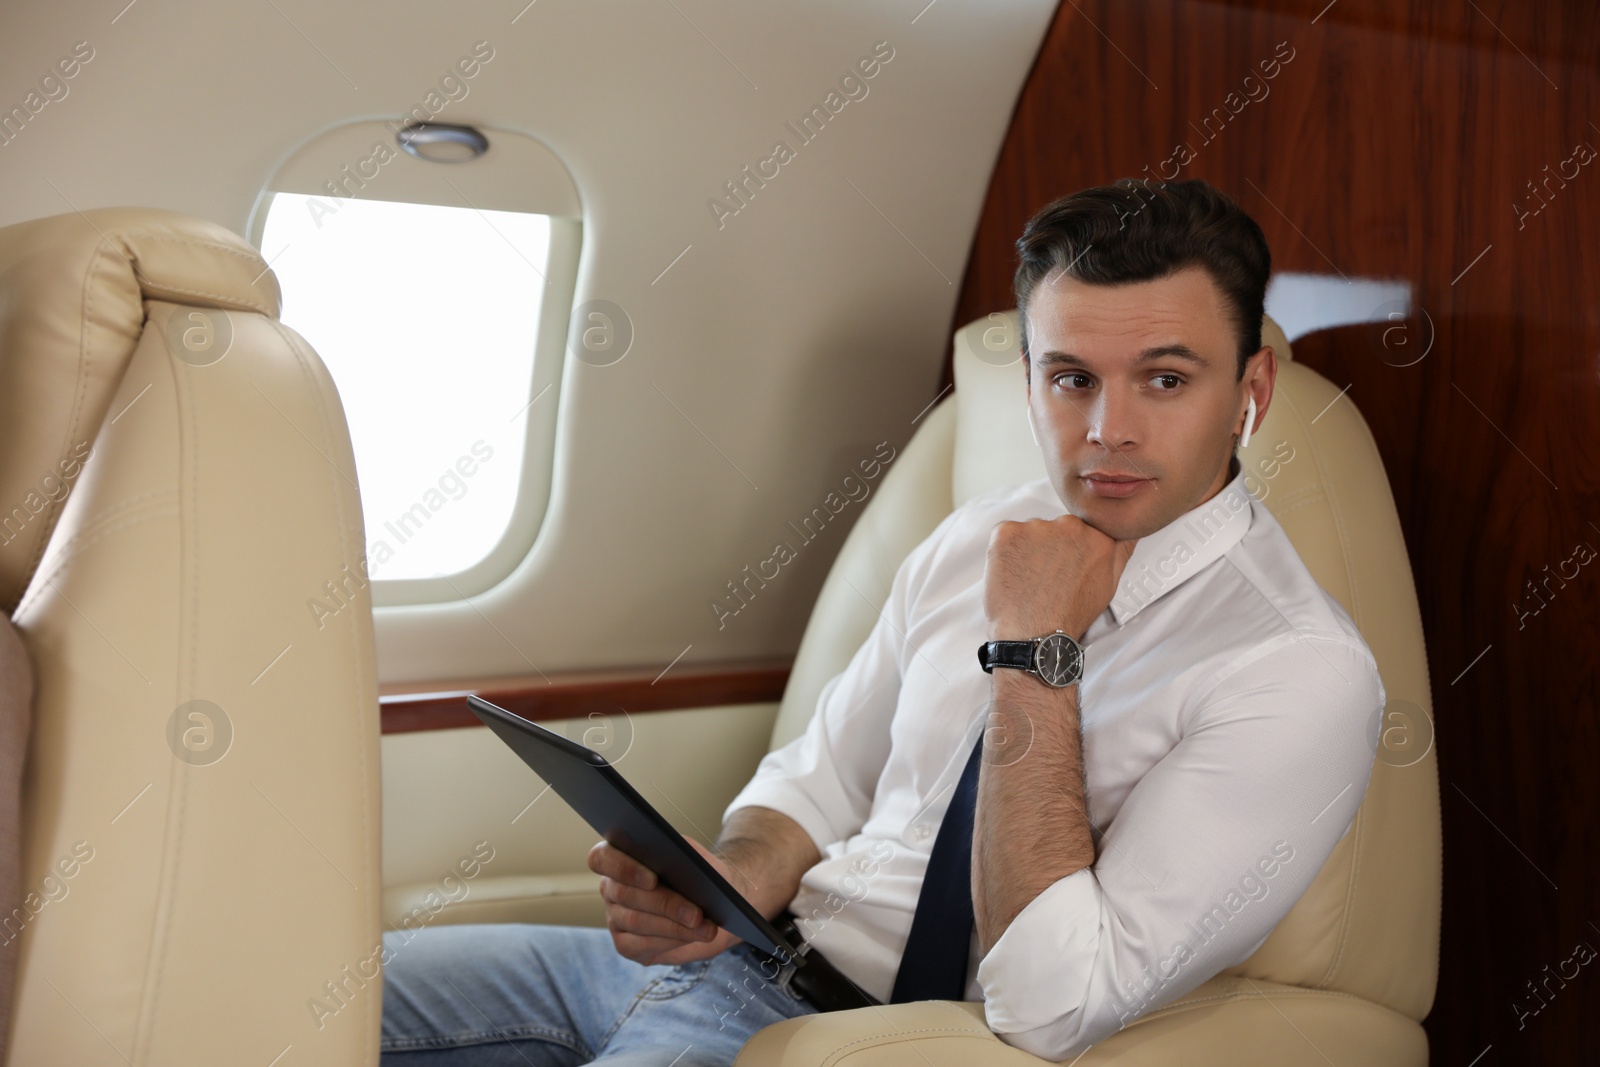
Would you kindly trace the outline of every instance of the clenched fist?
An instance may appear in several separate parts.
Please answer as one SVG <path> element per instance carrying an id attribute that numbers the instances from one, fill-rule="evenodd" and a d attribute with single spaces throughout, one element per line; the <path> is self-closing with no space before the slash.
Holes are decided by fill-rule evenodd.
<path id="1" fill-rule="evenodd" d="M 992 531 L 986 555 L 984 603 L 991 640 L 1021 640 L 1061 629 L 1078 640 L 1110 603 L 1137 541 L 1116 541 L 1070 513 L 1057 518 L 999 522 Z"/>

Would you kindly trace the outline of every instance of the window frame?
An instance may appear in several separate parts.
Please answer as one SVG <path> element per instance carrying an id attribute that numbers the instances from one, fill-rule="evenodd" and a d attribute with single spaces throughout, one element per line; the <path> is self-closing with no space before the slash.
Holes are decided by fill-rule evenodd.
<path id="1" fill-rule="evenodd" d="M 522 140 L 510 159 L 497 159 L 498 169 L 465 207 L 547 215 L 551 233 L 543 270 L 547 283 L 537 326 L 527 400 L 532 405 L 545 389 L 551 394 L 530 408 L 525 424 L 520 473 L 509 520 L 490 550 L 469 568 L 439 577 L 370 580 L 373 608 L 458 602 L 483 593 L 508 578 L 531 552 L 548 512 L 553 481 L 561 386 L 574 299 L 582 263 L 584 224 L 570 176 L 547 146 L 525 134 L 479 126 L 495 144 L 509 137 Z M 285 171 L 309 169 L 302 160 L 307 153 L 329 158 L 348 157 L 357 146 L 371 144 L 374 123 L 366 120 L 324 132 L 290 153 L 258 192 L 247 226 L 247 237 L 259 250 L 272 204 L 277 193 L 330 196 L 307 185 L 303 177 L 280 183 Z M 405 180 L 387 183 L 365 198 L 462 208 L 460 198 L 417 193 L 419 181 Z M 418 161 L 394 148 L 399 157 L 385 166 L 448 170 L 457 185 L 475 167 L 481 179 L 494 152 L 463 166 Z M 516 174 L 507 170 L 528 159 L 531 153 L 540 170 L 532 203 L 522 197 Z M 363 514 L 363 559 L 372 538 Z M 569 182 L 570 198 L 558 187 L 561 176 Z M 516 192 L 497 195 L 505 187 Z"/>

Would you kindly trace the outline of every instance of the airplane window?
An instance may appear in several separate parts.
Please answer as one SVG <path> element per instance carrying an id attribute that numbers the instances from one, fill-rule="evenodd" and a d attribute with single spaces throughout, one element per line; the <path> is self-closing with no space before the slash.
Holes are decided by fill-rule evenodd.
<path id="1" fill-rule="evenodd" d="M 369 577 L 375 580 L 424 579 L 459 574 L 485 558 L 505 532 L 515 507 L 530 417 L 552 418 L 553 405 L 535 408 L 530 388 L 550 257 L 552 221 L 548 215 L 276 192 L 268 208 L 260 247 L 283 287 L 282 321 L 304 336 L 325 362 L 338 388 L 350 429 L 364 513 Z"/>
<path id="2" fill-rule="evenodd" d="M 1290 342 L 1312 332 L 1337 326 L 1400 321 L 1411 314 L 1411 285 L 1409 281 L 1294 272 L 1273 272 L 1265 298 L 1265 310 L 1281 327 Z"/>

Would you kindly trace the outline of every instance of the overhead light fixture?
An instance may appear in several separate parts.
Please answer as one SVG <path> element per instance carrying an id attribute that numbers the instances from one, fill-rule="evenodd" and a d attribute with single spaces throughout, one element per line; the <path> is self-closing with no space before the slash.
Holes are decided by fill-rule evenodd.
<path id="1" fill-rule="evenodd" d="M 412 123 L 398 130 L 396 137 L 402 149 L 415 157 L 433 162 L 458 163 L 477 159 L 487 152 L 490 142 L 482 132 L 470 126 L 435 123 Z"/>

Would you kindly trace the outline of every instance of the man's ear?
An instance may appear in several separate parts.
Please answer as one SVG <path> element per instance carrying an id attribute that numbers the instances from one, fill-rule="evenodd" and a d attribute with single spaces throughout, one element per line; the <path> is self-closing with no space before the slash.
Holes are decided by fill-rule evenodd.
<path id="1" fill-rule="evenodd" d="M 1252 434 L 1264 418 L 1270 404 L 1274 389 L 1277 366 L 1275 353 L 1271 346 L 1264 345 L 1247 360 L 1244 379 L 1246 387 L 1246 403 L 1253 400 L 1256 411 L 1255 424 L 1247 430 Z"/>

